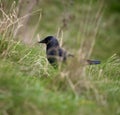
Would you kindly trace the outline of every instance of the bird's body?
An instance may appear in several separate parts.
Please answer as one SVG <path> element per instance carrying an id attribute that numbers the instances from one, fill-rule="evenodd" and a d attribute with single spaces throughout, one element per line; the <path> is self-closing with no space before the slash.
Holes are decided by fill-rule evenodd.
<path id="1" fill-rule="evenodd" d="M 62 49 L 59 47 L 55 47 L 51 48 L 50 47 L 47 51 L 46 49 L 47 58 L 50 64 L 54 64 L 59 62 L 66 61 L 66 52 Z"/>
<path id="2" fill-rule="evenodd" d="M 67 54 L 67 52 L 61 48 L 58 41 L 55 37 L 51 36 L 47 36 L 47 37 L 39 42 L 40 43 L 45 43 L 46 45 L 46 52 L 47 58 L 50 64 L 54 66 L 55 66 L 60 62 L 65 62 L 68 56 L 72 56 L 73 58 L 73 55 L 69 54 Z M 94 60 L 86 60 L 89 65 L 96 64 L 100 64 L 100 61 Z"/>

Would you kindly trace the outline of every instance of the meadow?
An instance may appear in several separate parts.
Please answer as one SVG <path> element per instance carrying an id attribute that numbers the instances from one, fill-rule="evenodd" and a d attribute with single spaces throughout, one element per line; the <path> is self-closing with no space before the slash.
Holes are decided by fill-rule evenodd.
<path id="1" fill-rule="evenodd" d="M 36 30 L 33 34 L 32 43 L 29 44 L 25 43 L 16 36 L 14 34 L 19 25 L 19 18 L 16 10 L 18 2 L 13 3 L 13 1 L 1 0 L 0 15 L 0 115 L 70 115 L 120 115 L 120 108 L 119 110 L 120 103 L 120 45 L 119 47 L 120 41 L 119 34 L 120 26 L 119 27 L 120 19 L 120 8 L 118 0 L 111 0 L 107 1 L 93 0 L 90 1 L 86 0 L 78 0 L 74 1 L 72 0 L 64 1 L 52 0 L 54 1 L 47 0 L 39 2 L 30 15 L 29 29 L 30 31 L 35 24 L 37 26 Z M 46 58 L 45 50 L 45 46 L 37 43 L 38 39 L 42 39 L 48 35 L 53 35 L 57 37 L 62 47 L 63 47 L 70 52 L 76 56 L 73 58 L 68 58 L 66 65 L 60 65 L 58 69 L 53 68 L 48 62 Z M 96 59 L 101 60 L 101 64 L 97 65 L 88 65 L 83 62 L 87 59 Z M 29 38 L 26 39 L 29 41 Z"/>

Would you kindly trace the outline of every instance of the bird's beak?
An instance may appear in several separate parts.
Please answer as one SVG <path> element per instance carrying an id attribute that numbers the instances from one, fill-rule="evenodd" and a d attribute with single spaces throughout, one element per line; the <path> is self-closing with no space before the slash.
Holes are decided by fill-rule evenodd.
<path id="1" fill-rule="evenodd" d="M 42 40 L 37 43 L 45 43 L 45 40 Z"/>

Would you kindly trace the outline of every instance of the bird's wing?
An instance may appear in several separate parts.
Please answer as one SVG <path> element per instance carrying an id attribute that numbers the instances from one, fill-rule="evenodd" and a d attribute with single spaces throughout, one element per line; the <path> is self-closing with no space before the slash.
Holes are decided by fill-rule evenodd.
<path id="1" fill-rule="evenodd" d="M 58 51 L 59 51 L 59 55 L 62 60 L 62 61 L 66 61 L 67 57 L 67 55 L 66 51 L 61 48 L 59 48 Z"/>

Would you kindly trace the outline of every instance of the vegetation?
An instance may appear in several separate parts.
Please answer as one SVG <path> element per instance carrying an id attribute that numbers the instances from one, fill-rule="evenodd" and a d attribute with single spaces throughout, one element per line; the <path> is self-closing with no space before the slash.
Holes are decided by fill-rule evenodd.
<path id="1" fill-rule="evenodd" d="M 35 11 L 38 7 L 43 10 L 41 18 L 38 29 L 35 34 L 39 34 L 39 36 L 46 36 L 50 34 L 56 35 L 60 38 L 59 40 L 64 47 L 75 54 L 75 58 L 68 59 L 67 65 L 61 66 L 57 69 L 54 69 L 48 62 L 45 55 L 45 49 L 41 45 L 34 43 L 38 40 L 34 39 L 32 45 L 27 45 L 13 37 L 18 23 L 14 23 L 18 19 L 17 15 L 15 11 L 16 6 L 13 6 L 11 1 L 3 1 L 6 2 L 11 10 L 1 7 L 0 10 L 0 17 L 1 15 L 0 24 L 0 114 L 3 115 L 22 115 L 68 115 L 120 115 L 119 105 L 120 106 L 120 88 L 120 66 L 119 29 L 119 8 L 117 0 L 112 1 L 100 2 L 96 0 L 92 0 L 92 2 L 86 2 L 86 0 L 81 0 L 81 4 L 79 0 L 74 1 L 62 2 L 56 0 L 50 1 L 46 0 L 41 2 L 37 5 Z M 85 58 L 98 58 L 103 62 L 99 65 L 87 65 L 80 59 Z M 36 17 L 32 16 L 30 24 L 32 28 L 32 26 L 39 16 L 37 13 Z"/>

